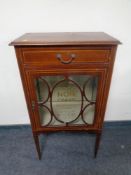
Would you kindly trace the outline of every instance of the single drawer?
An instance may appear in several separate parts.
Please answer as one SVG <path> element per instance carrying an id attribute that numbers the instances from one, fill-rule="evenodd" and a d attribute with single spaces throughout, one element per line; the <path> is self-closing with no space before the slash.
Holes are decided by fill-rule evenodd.
<path id="1" fill-rule="evenodd" d="M 80 50 L 74 49 L 64 50 L 58 49 L 60 50 L 46 50 L 38 48 L 39 49 L 36 48 L 32 49 L 23 49 L 23 63 L 25 64 L 48 65 L 52 65 L 69 64 L 80 64 L 94 62 L 99 62 L 97 63 L 104 62 L 108 62 L 109 60 L 110 54 L 110 50 L 102 49 L 104 50 L 98 49 L 99 50 L 94 49 L 86 50 Z"/>

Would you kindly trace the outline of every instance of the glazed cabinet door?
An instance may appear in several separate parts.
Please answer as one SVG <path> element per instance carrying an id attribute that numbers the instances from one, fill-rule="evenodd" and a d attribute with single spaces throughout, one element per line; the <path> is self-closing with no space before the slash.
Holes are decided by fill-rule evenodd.
<path id="1" fill-rule="evenodd" d="M 75 127 L 79 126 L 80 127 L 85 126 L 89 128 L 97 128 L 99 122 L 101 103 L 101 98 L 104 86 L 105 75 L 105 71 L 106 70 L 102 69 L 98 71 L 94 70 L 82 73 L 77 73 L 73 72 L 69 74 L 62 73 L 62 71 L 58 73 L 46 73 L 42 71 L 27 71 L 27 77 L 29 85 L 29 91 L 31 99 L 31 104 L 35 122 L 36 122 L 36 129 L 49 128 L 47 127 L 53 128 L 62 127 Z"/>

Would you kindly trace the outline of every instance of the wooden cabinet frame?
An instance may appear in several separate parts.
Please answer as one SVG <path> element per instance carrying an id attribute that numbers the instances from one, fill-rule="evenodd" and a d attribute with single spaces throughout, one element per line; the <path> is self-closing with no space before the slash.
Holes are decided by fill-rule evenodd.
<path id="1" fill-rule="evenodd" d="M 55 35 L 56 42 L 53 38 L 50 42 L 50 34 L 44 34 L 37 37 L 42 37 L 38 41 L 36 36 L 34 38 L 35 34 L 27 34 L 11 43 L 12 46 L 14 44 L 20 72 L 29 114 L 33 133 L 35 143 L 39 158 L 41 158 L 41 153 L 39 144 L 39 140 L 38 135 L 44 132 L 59 131 L 85 131 L 94 132 L 96 135 L 96 141 L 95 145 L 94 156 L 96 157 L 98 150 L 99 145 L 106 106 L 109 90 L 115 57 L 117 46 L 121 42 L 103 33 L 85 33 L 83 39 L 83 33 L 75 33 L 75 38 L 69 38 L 70 33 L 64 33 L 60 37 L 58 32 L 52 35 L 52 39 Z M 98 76 L 98 88 L 96 104 L 95 115 L 94 121 L 92 125 L 66 126 L 54 127 L 44 126 L 46 127 L 41 126 L 39 116 L 36 96 L 34 83 L 34 79 L 40 76 L 53 76 L 62 75 L 66 77 L 73 75 L 93 75 Z M 26 36 L 27 40 L 24 39 Z M 56 36 L 58 37 L 56 40 Z M 98 38 L 95 36 L 99 36 Z"/>

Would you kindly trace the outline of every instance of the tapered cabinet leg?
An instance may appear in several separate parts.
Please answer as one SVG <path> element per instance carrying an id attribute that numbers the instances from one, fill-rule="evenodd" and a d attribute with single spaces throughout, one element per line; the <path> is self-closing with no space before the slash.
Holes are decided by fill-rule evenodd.
<path id="1" fill-rule="evenodd" d="M 39 135 L 37 133 L 33 133 L 34 140 L 36 148 L 38 155 L 39 161 L 41 158 L 41 154 L 39 140 Z"/>
<path id="2" fill-rule="evenodd" d="M 96 139 L 94 153 L 94 157 L 96 158 L 98 151 L 101 137 L 101 132 L 100 132 L 96 134 Z"/>

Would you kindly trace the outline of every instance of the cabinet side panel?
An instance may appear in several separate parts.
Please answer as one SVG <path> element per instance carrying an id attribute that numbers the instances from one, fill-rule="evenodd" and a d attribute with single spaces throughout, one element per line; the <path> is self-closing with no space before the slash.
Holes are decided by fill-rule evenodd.
<path id="1" fill-rule="evenodd" d="M 107 71 L 107 75 L 105 80 L 105 82 L 106 80 L 105 85 L 102 98 L 101 114 L 100 115 L 102 116 L 99 121 L 99 128 L 102 129 L 104 119 L 106 108 L 108 98 L 110 87 L 111 81 L 113 70 L 115 58 L 116 53 L 117 49 L 117 44 L 116 46 L 112 46 L 110 58 L 109 68 L 108 66 Z"/>
<path id="2" fill-rule="evenodd" d="M 32 118 L 33 114 L 31 105 L 31 101 L 29 91 L 28 85 L 27 81 L 26 76 L 23 65 L 22 64 L 22 60 L 21 62 L 22 58 L 22 52 L 20 47 L 15 47 L 15 51 L 17 59 L 17 61 L 19 68 L 21 79 L 23 87 L 25 97 L 27 106 L 28 112 L 30 119 L 32 130 L 35 130 L 36 128 L 36 123 L 34 119 Z"/>

